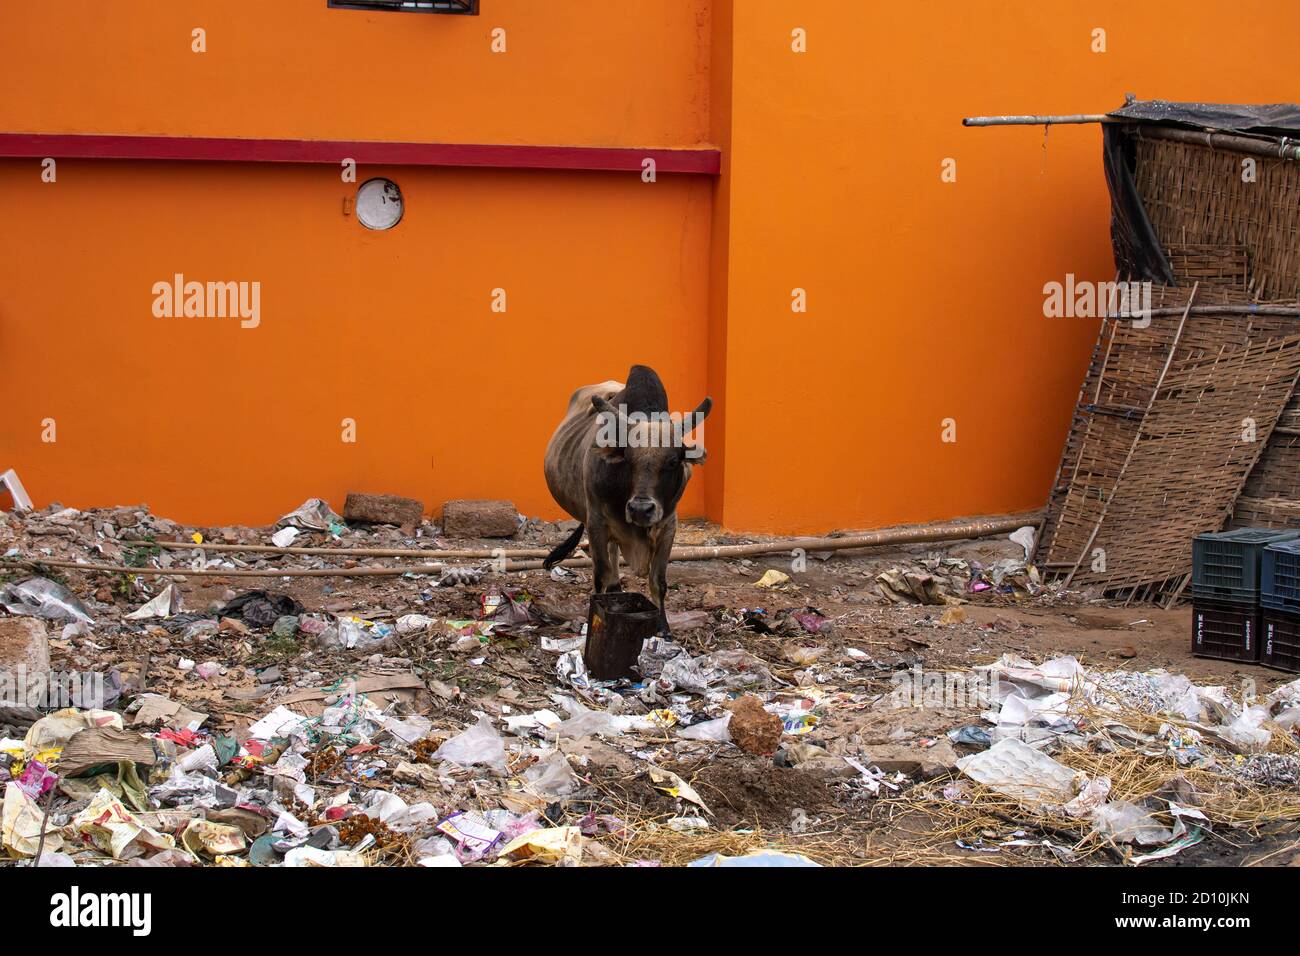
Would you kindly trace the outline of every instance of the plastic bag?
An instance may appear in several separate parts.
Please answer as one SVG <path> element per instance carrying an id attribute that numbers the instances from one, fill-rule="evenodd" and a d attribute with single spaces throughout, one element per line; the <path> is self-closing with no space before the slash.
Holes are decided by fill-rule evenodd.
<path id="1" fill-rule="evenodd" d="M 732 714 L 727 712 L 723 717 L 694 724 L 679 731 L 679 736 L 687 739 L 723 742 L 729 742 L 731 738 L 729 727 Z"/>
<path id="2" fill-rule="evenodd" d="M 1271 740 L 1272 733 L 1260 725 L 1270 718 L 1270 709 L 1262 704 L 1245 708 L 1239 717 L 1223 729 L 1222 736 L 1247 751 L 1263 750 Z"/>
<path id="3" fill-rule="evenodd" d="M 573 771 L 566 757 L 558 749 L 549 752 L 522 775 L 529 789 L 540 796 L 551 798 L 566 796 L 573 793 L 580 788 L 581 782 Z"/>
<path id="4" fill-rule="evenodd" d="M 454 763 L 462 767 L 484 765 L 501 774 L 507 773 L 506 753 L 503 742 L 486 715 L 480 714 L 476 725 L 443 743 L 432 756 Z"/>
<path id="5" fill-rule="evenodd" d="M 1174 838 L 1174 832 L 1161 824 L 1145 808 L 1126 801 L 1116 801 L 1098 807 L 1092 814 L 1095 830 L 1117 843 L 1137 843 L 1143 845 L 1153 845 L 1166 843 Z"/>
<path id="6" fill-rule="evenodd" d="M 616 736 L 622 731 L 615 717 L 603 711 L 589 709 L 575 701 L 568 705 L 571 716 L 556 727 L 556 732 L 559 737 L 579 738 L 594 735 Z"/>
<path id="7" fill-rule="evenodd" d="M 35 577 L 22 582 L 5 586 L 0 592 L 0 605 L 13 614 L 34 616 L 53 621 L 81 622 L 94 623 L 83 604 L 64 587 L 51 580 L 41 577 Z"/>

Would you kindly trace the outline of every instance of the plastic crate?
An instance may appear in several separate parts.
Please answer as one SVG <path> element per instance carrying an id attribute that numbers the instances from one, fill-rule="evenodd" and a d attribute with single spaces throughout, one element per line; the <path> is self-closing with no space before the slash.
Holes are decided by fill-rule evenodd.
<path id="1" fill-rule="evenodd" d="M 1261 566 L 1261 585 L 1260 604 L 1267 608 L 1300 612 L 1300 541 L 1290 541 L 1268 546 L 1264 551 Z"/>
<path id="2" fill-rule="evenodd" d="M 1196 656 L 1244 662 L 1259 661 L 1259 630 L 1260 612 L 1257 607 L 1203 601 L 1198 599 L 1194 602 L 1192 624 L 1192 654 Z"/>
<path id="3" fill-rule="evenodd" d="M 1194 538 L 1192 553 L 1193 574 L 1190 591 L 1194 597 L 1212 601 L 1254 605 L 1260 603 L 1260 591 L 1262 554 L 1267 546 L 1300 538 L 1300 531 L 1246 528 L 1226 532 L 1202 534 Z"/>
<path id="4" fill-rule="evenodd" d="M 1262 613 L 1260 660 L 1266 666 L 1300 674 L 1300 613 L 1296 613 L 1266 609 Z"/>

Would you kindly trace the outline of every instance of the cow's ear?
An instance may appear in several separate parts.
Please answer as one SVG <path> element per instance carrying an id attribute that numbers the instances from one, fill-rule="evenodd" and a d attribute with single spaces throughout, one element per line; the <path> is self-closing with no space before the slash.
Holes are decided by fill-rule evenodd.
<path id="1" fill-rule="evenodd" d="M 683 456 L 685 463 L 695 465 L 701 465 L 706 461 L 707 455 L 705 447 L 702 443 L 697 443 L 685 442 L 683 445 Z"/>

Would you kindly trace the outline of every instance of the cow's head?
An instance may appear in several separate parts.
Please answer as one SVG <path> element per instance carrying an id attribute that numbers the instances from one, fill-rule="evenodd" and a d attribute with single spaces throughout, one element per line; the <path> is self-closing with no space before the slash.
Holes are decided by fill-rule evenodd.
<path id="1" fill-rule="evenodd" d="M 708 397 L 689 415 L 629 412 L 624 408 L 616 408 L 605 398 L 593 395 L 592 402 L 600 417 L 595 446 L 595 462 L 600 472 L 596 477 L 596 487 L 603 500 L 610 506 L 622 505 L 624 518 L 628 523 L 648 528 L 656 525 L 672 514 L 690 478 L 692 465 L 704 463 L 705 451 L 702 442 L 689 438 L 711 411 L 712 401 Z"/>

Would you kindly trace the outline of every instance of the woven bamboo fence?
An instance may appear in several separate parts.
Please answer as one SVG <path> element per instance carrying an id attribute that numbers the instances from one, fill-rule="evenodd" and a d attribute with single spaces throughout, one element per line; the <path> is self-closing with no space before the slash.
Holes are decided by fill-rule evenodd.
<path id="1" fill-rule="evenodd" d="M 1136 126 L 1136 182 L 1178 285 L 1154 289 L 1152 308 L 1167 310 L 1143 330 L 1128 319 L 1105 319 L 1081 391 L 1049 504 L 1036 560 L 1047 575 L 1126 600 L 1174 601 L 1190 576 L 1190 541 L 1196 534 L 1231 526 L 1300 527 L 1300 316 L 1215 313 L 1212 307 L 1260 303 L 1295 306 L 1300 295 L 1300 162 L 1144 136 Z"/>
<path id="2" fill-rule="evenodd" d="M 1300 163 L 1276 158 L 1252 156 L 1197 144 L 1141 137 L 1139 128 L 1136 155 L 1136 182 L 1149 218 L 1167 251 L 1183 245 L 1243 248 L 1249 263 L 1247 291 L 1259 302 L 1300 297 Z"/>
<path id="3" fill-rule="evenodd" d="M 1293 395 L 1300 372 L 1300 320 L 1283 316 L 1214 312 L 1214 306 L 1238 306 L 1245 296 L 1234 289 L 1157 287 L 1153 292 L 1152 308 L 1173 313 L 1152 315 L 1149 327 L 1125 318 L 1105 319 L 1080 396 L 1050 502 L 1037 560 L 1046 574 L 1126 599 L 1172 601 L 1181 591 L 1190 572 L 1190 540 L 1197 534 L 1222 528 Z"/>

